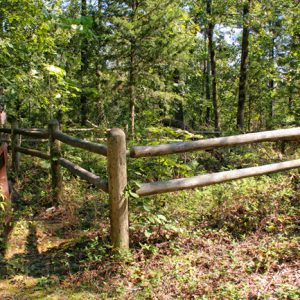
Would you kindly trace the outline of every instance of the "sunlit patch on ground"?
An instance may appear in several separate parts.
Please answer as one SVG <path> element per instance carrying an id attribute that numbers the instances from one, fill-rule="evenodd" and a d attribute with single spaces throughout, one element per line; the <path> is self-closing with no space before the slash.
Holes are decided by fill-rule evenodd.
<path id="1" fill-rule="evenodd" d="M 23 294 L 25 299 L 26 291 L 27 291 L 35 287 L 38 281 L 38 279 L 27 276 L 21 275 L 17 275 L 7 280 L 1 280 L 0 283 L 0 299 L 22 299 L 17 295 L 22 294 Z M 23 293 L 25 292 L 25 296 Z"/>
<path id="2" fill-rule="evenodd" d="M 15 255 L 21 254 L 25 254 L 26 252 L 26 245 L 28 234 L 29 234 L 28 221 L 24 220 L 20 220 L 15 223 L 9 235 L 6 252 L 5 253 L 5 258 L 8 259 L 12 258 Z"/>
<path id="3" fill-rule="evenodd" d="M 38 221 L 40 222 L 36 222 L 36 226 L 37 246 L 38 252 L 41 253 L 46 252 L 46 251 L 59 246 L 60 245 L 69 241 L 71 239 L 67 239 L 56 236 L 55 232 L 60 229 L 62 228 L 61 223 L 46 223 L 42 222 Z"/>

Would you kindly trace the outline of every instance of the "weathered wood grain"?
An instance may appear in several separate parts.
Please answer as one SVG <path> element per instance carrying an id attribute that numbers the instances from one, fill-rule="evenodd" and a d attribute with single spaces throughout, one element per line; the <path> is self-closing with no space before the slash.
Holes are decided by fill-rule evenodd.
<path id="1" fill-rule="evenodd" d="M 300 128 L 292 128 L 290 129 L 284 129 L 278 130 L 244 134 L 240 135 L 208 139 L 195 141 L 175 143 L 157 145 L 149 146 L 137 146 L 133 147 L 130 151 L 130 157 L 136 158 L 140 157 L 157 156 L 187 152 L 199 150 L 206 150 L 213 149 L 221 147 L 233 146 L 246 144 L 250 144 L 259 142 L 272 141 L 284 140 L 297 139 L 300 137 Z"/>
<path id="2" fill-rule="evenodd" d="M 136 192 L 139 196 L 144 196 L 162 193 L 172 192 L 186 189 L 190 189 L 198 187 L 202 187 L 218 183 L 254 176 L 258 176 L 291 169 L 300 167 L 300 159 L 284 162 L 271 164 L 257 167 L 253 167 L 236 170 L 228 171 L 197 176 L 189 178 L 176 179 L 167 181 L 148 183 L 142 184 L 140 188 Z"/>
<path id="3" fill-rule="evenodd" d="M 72 174 L 77 176 L 98 187 L 102 190 L 106 192 L 108 192 L 108 184 L 106 181 L 102 181 L 100 177 L 85 169 L 64 158 L 59 158 L 58 161 L 59 164 L 69 170 Z"/>
<path id="4" fill-rule="evenodd" d="M 125 190 L 127 183 L 127 169 L 126 146 L 126 138 L 125 134 L 121 129 L 113 128 L 108 133 L 108 151 L 107 155 L 108 161 L 108 176 L 109 192 L 110 208 L 111 230 L 111 236 L 113 247 L 116 249 L 129 249 L 129 232 L 128 209 L 128 200 L 125 194 Z"/>
<path id="5" fill-rule="evenodd" d="M 18 152 L 28 155 L 41 158 L 41 159 L 50 160 L 50 155 L 41 151 L 40 151 L 33 149 L 26 148 L 22 147 L 15 147 L 15 150 Z"/>
<path id="6" fill-rule="evenodd" d="M 15 133 L 25 136 L 27 136 L 37 138 L 48 138 L 49 136 L 49 132 L 43 129 L 31 128 L 26 129 L 24 128 L 19 128 L 15 130 Z"/>
<path id="7" fill-rule="evenodd" d="M 103 156 L 107 156 L 107 147 L 104 145 L 91 142 L 82 140 L 77 138 L 71 137 L 59 131 L 58 131 L 54 133 L 54 138 L 62 142 L 72 146 L 87 150 L 91 152 L 92 152 L 103 155 Z"/>

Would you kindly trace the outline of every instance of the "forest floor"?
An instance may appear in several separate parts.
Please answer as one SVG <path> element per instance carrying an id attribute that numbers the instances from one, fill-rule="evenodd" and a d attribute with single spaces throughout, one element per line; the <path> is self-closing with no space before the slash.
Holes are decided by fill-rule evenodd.
<path id="1" fill-rule="evenodd" d="M 6 248 L 0 260 L 0 299 L 188 299 L 300 299 L 300 241 L 299 237 L 300 211 L 300 179 L 298 170 L 236 181 L 197 190 L 143 198 L 130 198 L 130 218 L 131 252 L 114 254 L 109 245 L 109 217 L 107 196 L 77 179 L 64 174 L 64 200 L 59 207 L 49 206 L 50 192 L 48 165 L 23 157 L 21 175 L 14 185 L 18 195 L 14 201 L 14 217 Z M 293 151 L 286 159 L 296 157 L 297 153 Z"/>

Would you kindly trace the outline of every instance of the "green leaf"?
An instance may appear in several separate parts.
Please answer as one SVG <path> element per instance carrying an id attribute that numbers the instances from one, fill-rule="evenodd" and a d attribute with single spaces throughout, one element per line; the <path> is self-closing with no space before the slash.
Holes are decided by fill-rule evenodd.
<path id="1" fill-rule="evenodd" d="M 52 65 L 47 65 L 46 63 L 45 68 L 49 73 L 49 74 L 54 75 L 61 77 L 62 77 L 66 75 L 65 69 L 64 71 L 62 68 Z"/>
<path id="2" fill-rule="evenodd" d="M 163 215 L 160 214 L 156 216 L 159 220 L 166 222 L 167 222 L 167 218 Z"/>
<path id="3" fill-rule="evenodd" d="M 150 237 L 152 233 L 150 231 L 146 230 L 145 231 L 144 233 L 146 238 L 149 238 Z"/>
<path id="4" fill-rule="evenodd" d="M 136 199 L 139 198 L 139 195 L 131 191 L 129 191 L 129 194 L 131 197 Z"/>

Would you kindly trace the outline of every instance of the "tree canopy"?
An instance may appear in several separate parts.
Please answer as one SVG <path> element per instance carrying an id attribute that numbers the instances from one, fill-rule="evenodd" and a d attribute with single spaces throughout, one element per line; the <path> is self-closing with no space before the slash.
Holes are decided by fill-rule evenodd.
<path id="1" fill-rule="evenodd" d="M 299 6 L 296 1 L 273 0 L 269 1 L 246 0 L 242 1 L 196 0 L 189 1 L 149 0 L 113 1 L 109 0 L 87 1 L 50 1 L 36 0 L 4 1 L 0 5 L 0 65 L 0 83 L 1 101 L 5 104 L 10 115 L 31 126 L 45 125 L 46 119 L 57 118 L 63 123 L 85 125 L 89 122 L 105 127 L 127 127 L 132 134 L 148 126 L 157 125 L 164 119 L 174 119 L 195 130 L 212 129 L 226 131 L 234 130 L 249 131 L 299 124 L 300 105 L 299 94 Z"/>

